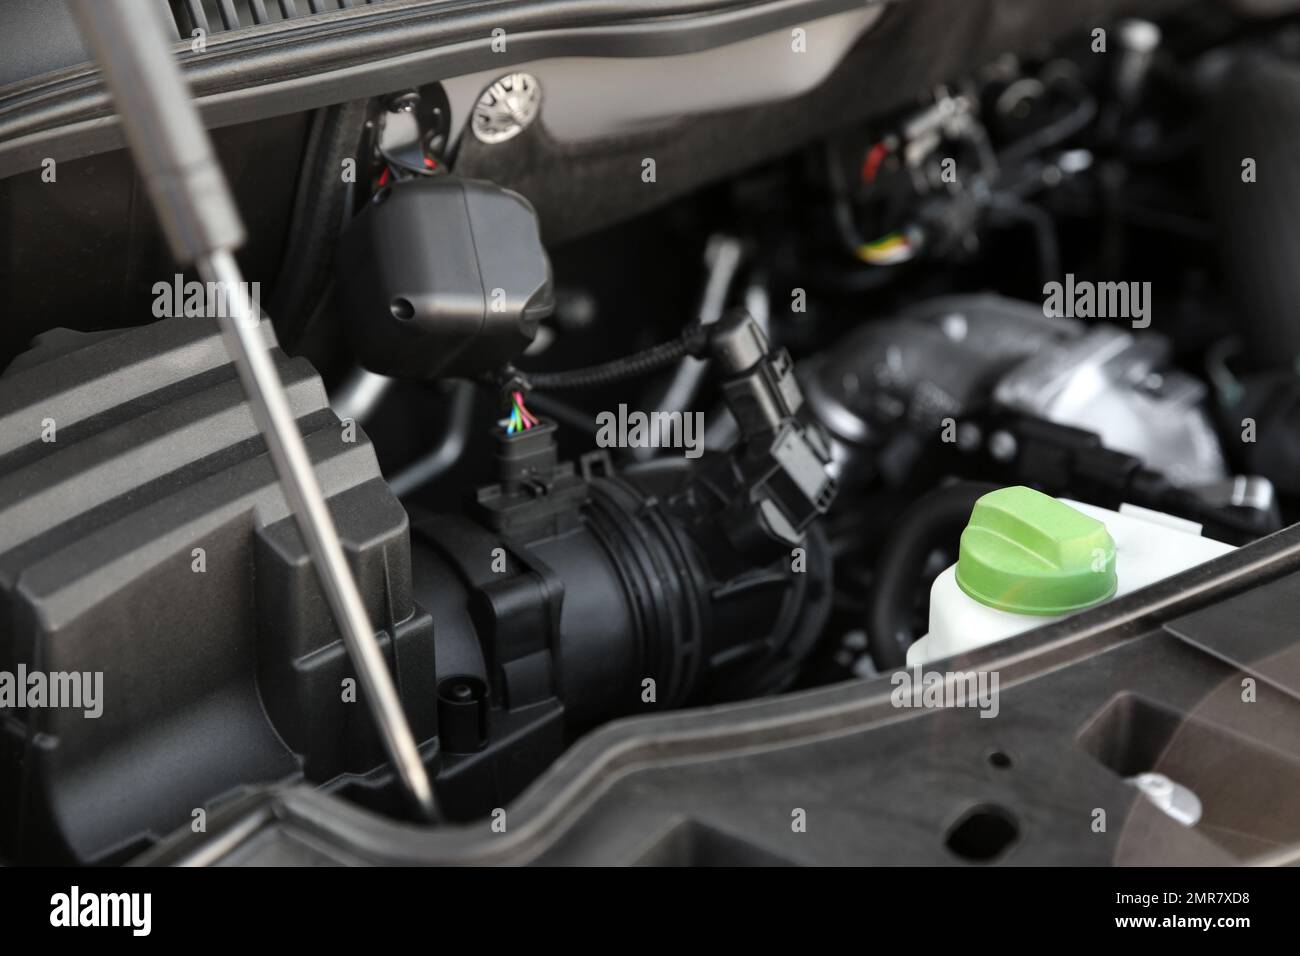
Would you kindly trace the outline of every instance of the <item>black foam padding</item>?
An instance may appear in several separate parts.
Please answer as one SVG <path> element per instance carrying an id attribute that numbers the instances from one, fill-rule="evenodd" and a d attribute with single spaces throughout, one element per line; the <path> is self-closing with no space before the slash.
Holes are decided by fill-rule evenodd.
<path id="1" fill-rule="evenodd" d="M 88 719 L 81 710 L 40 708 L 0 712 L 0 857 L 102 861 L 131 853 L 242 785 L 298 777 L 319 781 L 375 769 L 384 759 L 364 701 L 346 702 L 340 686 L 353 673 L 216 324 L 207 319 L 177 318 L 103 337 L 54 332 L 0 377 L 0 671 L 103 672 L 102 716 Z M 372 620 L 377 627 L 418 738 L 435 733 L 431 624 L 411 598 L 406 514 L 383 481 L 368 439 L 343 427 L 330 409 L 320 380 L 307 363 L 274 351 L 277 365 Z M 195 570 L 196 548 L 203 548 L 204 571 Z"/>

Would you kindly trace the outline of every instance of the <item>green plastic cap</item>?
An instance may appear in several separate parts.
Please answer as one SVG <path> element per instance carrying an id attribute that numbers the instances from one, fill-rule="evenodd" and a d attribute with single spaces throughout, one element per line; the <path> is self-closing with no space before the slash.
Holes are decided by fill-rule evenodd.
<path id="1" fill-rule="evenodd" d="M 1117 585 L 1115 543 L 1103 523 L 1049 496 L 1026 487 L 1015 486 L 992 491 L 978 499 L 961 537 L 956 579 L 961 590 L 976 601 L 999 610 L 1030 615 L 1058 615 L 1094 605 L 1114 595 Z"/>

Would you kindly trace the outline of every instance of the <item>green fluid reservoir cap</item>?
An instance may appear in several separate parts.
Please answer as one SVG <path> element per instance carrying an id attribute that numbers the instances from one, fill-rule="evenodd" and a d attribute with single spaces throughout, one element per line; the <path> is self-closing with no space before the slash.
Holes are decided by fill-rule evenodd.
<path id="1" fill-rule="evenodd" d="M 1059 615 L 1096 604 L 1114 595 L 1117 585 L 1115 543 L 1103 523 L 1033 489 L 1018 486 L 1004 488 L 985 494 L 976 502 L 969 522 L 961 537 L 956 581 L 963 592 L 981 603 L 1000 610 L 1029 615 Z"/>

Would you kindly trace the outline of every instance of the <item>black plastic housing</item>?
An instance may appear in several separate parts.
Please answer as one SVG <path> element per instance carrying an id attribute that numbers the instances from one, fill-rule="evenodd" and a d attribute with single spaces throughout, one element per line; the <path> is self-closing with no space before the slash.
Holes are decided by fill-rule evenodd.
<path id="1" fill-rule="evenodd" d="M 356 357 L 372 372 L 404 378 L 466 377 L 494 369 L 518 356 L 534 338 L 539 321 L 553 310 L 551 272 L 533 208 L 522 196 L 489 183 L 437 175 L 401 181 L 379 191 L 343 234 L 338 255 L 338 275 Z"/>
<path id="2" fill-rule="evenodd" d="M 452 820 L 473 820 L 512 800 L 578 735 L 613 717 L 774 692 L 788 687 L 826 622 L 831 600 L 831 558 L 827 539 L 816 524 L 806 529 L 807 570 L 793 570 L 788 559 L 763 560 L 729 546 L 723 527 L 733 522 L 726 501 L 705 491 L 699 466 L 683 460 L 616 473 L 603 451 L 589 454 L 580 463 L 558 462 L 549 424 L 499 440 L 500 483 L 478 489 L 475 516 L 412 514 L 412 564 L 415 595 L 433 617 L 440 676 L 439 722 L 447 728 L 436 783 L 443 812 Z"/>
<path id="3" fill-rule="evenodd" d="M 338 787 L 385 764 L 384 752 L 359 690 L 350 695 L 344 681 L 356 679 L 215 321 L 179 317 L 131 330 L 101 334 L 50 332 L 0 376 L 0 672 L 102 673 L 102 714 L 91 719 L 77 708 L 0 708 L 0 861 L 111 862 L 141 850 L 164 830 L 194 821 L 193 812 L 250 783 L 300 779 Z M 414 733 L 425 744 L 436 736 L 438 715 L 432 620 L 413 600 L 407 515 L 383 479 L 366 435 L 341 427 L 311 366 L 273 350 L 279 374 Z"/>

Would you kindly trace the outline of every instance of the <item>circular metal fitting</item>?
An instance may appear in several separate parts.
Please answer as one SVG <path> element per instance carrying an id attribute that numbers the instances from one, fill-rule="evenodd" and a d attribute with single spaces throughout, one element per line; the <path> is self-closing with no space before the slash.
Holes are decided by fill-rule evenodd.
<path id="1" fill-rule="evenodd" d="M 540 83 L 533 75 L 526 73 L 513 73 L 501 77 L 490 85 L 480 96 L 475 105 L 471 118 L 471 129 L 476 139 L 486 144 L 497 144 L 511 139 L 529 126 L 539 113 L 542 96 Z"/>

